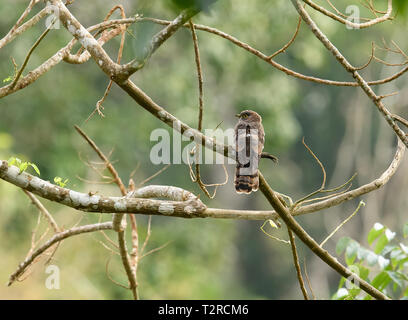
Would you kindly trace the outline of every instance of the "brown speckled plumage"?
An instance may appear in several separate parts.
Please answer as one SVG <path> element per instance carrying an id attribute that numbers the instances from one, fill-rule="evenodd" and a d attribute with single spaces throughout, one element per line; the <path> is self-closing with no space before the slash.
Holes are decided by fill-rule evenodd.
<path id="1" fill-rule="evenodd" d="M 258 165 L 264 145 L 264 130 L 262 124 L 262 119 L 259 114 L 251 110 L 245 110 L 236 116 L 240 118 L 235 128 L 236 158 L 237 164 L 236 163 L 235 188 L 237 193 L 242 193 L 249 194 L 253 191 L 257 191 L 259 186 Z"/>

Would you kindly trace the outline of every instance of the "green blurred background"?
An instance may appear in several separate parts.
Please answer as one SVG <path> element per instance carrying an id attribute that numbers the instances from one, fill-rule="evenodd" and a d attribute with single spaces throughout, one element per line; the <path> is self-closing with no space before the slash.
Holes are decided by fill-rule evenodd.
<path id="1" fill-rule="evenodd" d="M 265 150 L 280 157 L 278 166 L 264 159 L 261 169 L 273 188 L 296 199 L 318 188 L 321 182 L 321 170 L 301 144 L 302 136 L 326 166 L 329 187 L 340 185 L 357 171 L 353 186 L 361 185 L 379 176 L 388 165 L 395 150 L 396 138 L 367 97 L 357 88 L 333 87 L 311 83 L 289 77 L 244 50 L 217 36 L 198 31 L 204 81 L 204 128 L 215 128 L 222 120 L 221 129 L 228 129 L 235 124 L 234 114 L 249 107 L 262 115 L 266 134 Z M 153 166 L 149 159 L 150 148 L 156 143 L 149 140 L 152 129 L 167 127 L 140 107 L 114 84 L 104 104 L 105 119 L 97 115 L 85 122 L 104 92 L 108 80 L 91 59 L 83 65 L 60 64 L 27 88 L 0 100 L 0 159 L 17 156 L 37 164 L 43 179 L 52 181 L 55 176 L 69 178 L 68 187 L 80 191 L 95 191 L 107 195 L 120 195 L 114 185 L 84 183 L 79 177 L 93 181 L 101 178 L 84 164 L 84 160 L 98 161 L 97 157 L 72 127 L 79 124 L 107 154 L 113 149 L 112 158 L 124 182 L 135 168 L 134 181 L 138 184 L 164 166 Z M 244 221 L 153 217 L 151 238 L 148 250 L 170 241 L 165 248 L 142 259 L 138 271 L 139 291 L 142 299 L 301 299 L 289 246 L 273 240 L 260 231 L 261 221 Z M 45 288 L 45 259 L 36 263 L 27 279 L 10 287 L 5 286 L 9 276 L 24 258 L 30 246 L 31 234 L 37 223 L 38 212 L 21 190 L 1 180 L 0 188 L 0 299 L 131 299 L 130 292 L 112 283 L 106 273 L 106 265 L 109 260 L 109 276 L 125 285 L 126 279 L 119 257 L 112 254 L 99 243 L 106 240 L 101 234 L 81 235 L 62 242 L 52 262 L 61 269 L 61 287 L 58 291 Z M 146 66 L 132 77 L 133 81 L 168 111 L 193 127 L 197 127 L 198 95 L 193 45 L 190 32 L 185 29 L 179 31 L 156 52 Z M 289 1 L 245 1 L 219 0 L 208 10 L 194 18 L 194 22 L 218 28 L 257 48 L 266 54 L 271 54 L 289 40 L 295 30 L 298 16 Z M 407 166 L 405 162 L 385 189 L 363 197 L 367 205 L 327 243 L 327 249 L 332 252 L 339 237 L 347 235 L 365 244 L 365 235 L 377 220 L 395 231 L 407 220 L 406 208 Z M 356 65 L 363 65 L 370 56 L 372 40 L 381 46 L 382 38 L 395 41 L 407 51 L 405 1 L 397 1 L 397 17 L 392 21 L 365 30 L 351 30 L 318 14 L 312 15 L 336 46 Z M 328 79 L 350 81 L 350 77 L 302 24 L 297 40 L 287 52 L 275 60 L 299 72 Z M 215 200 L 209 200 L 190 179 L 187 165 L 173 165 L 149 183 L 177 186 L 194 191 L 209 207 L 270 210 L 269 205 L 260 192 L 246 196 L 235 194 L 233 183 L 234 166 L 228 166 L 229 183 L 219 189 Z M 101 22 L 113 5 L 122 3 L 128 16 L 136 14 L 170 20 L 177 14 L 177 7 L 169 1 L 109 1 L 88 2 L 76 0 L 69 8 L 85 27 Z M 299 242 L 298 247 L 302 263 L 306 258 L 308 274 L 317 297 L 325 299 L 335 292 L 340 277 Z M 320 241 L 357 207 L 359 199 L 338 207 L 297 218 L 316 240 Z M 27 52 L 46 26 L 40 23 L 0 51 L 0 78 L 4 79 L 13 74 L 12 56 L 20 66 Z M 62 28 L 50 32 L 33 54 L 24 74 L 46 60 L 71 39 L 67 31 Z M 80 220 L 82 224 L 111 219 L 110 215 L 86 214 L 41 199 L 61 226 L 68 229 Z M 131 60 L 161 27 L 144 21 L 130 27 L 133 36 L 127 34 L 123 61 Z M 392 83 L 376 88 L 378 95 L 400 90 L 400 95 L 385 100 L 391 111 L 406 117 L 406 76 Z M 3 0 L 0 4 L 0 36 L 5 35 L 24 9 L 28 1 Z M 401 67 L 390 67 L 374 62 L 363 74 L 368 80 L 384 78 L 396 72 Z M 206 165 L 201 168 L 205 183 L 223 182 L 223 167 Z M 402 62 L 399 56 L 378 50 L 378 57 L 393 63 Z M 104 46 L 110 55 L 116 59 L 119 38 Z M 146 234 L 147 217 L 137 216 L 141 240 Z M 286 229 L 268 231 L 278 237 L 287 239 Z M 356 1 L 335 1 L 341 10 Z M 370 16 L 366 9 L 359 4 L 362 16 Z M 385 1 L 377 1 L 379 9 L 385 9 Z M 47 228 L 42 221 L 39 232 Z M 31 16 L 43 7 L 41 3 Z"/>

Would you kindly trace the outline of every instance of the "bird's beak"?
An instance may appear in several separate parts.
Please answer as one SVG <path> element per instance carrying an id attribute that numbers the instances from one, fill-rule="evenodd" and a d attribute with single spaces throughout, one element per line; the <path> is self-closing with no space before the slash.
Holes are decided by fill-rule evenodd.
<path id="1" fill-rule="evenodd" d="M 235 117 L 239 118 L 240 116 L 240 114 L 236 114 Z"/>

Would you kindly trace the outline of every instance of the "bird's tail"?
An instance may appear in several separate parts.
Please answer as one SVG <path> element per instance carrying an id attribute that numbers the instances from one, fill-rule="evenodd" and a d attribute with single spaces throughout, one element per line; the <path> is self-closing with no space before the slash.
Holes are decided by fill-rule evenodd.
<path id="1" fill-rule="evenodd" d="M 235 184 L 235 188 L 237 193 L 242 193 L 249 194 L 253 191 L 257 191 L 259 187 L 259 175 L 257 171 L 255 174 L 249 175 L 241 175 L 240 173 L 240 169 L 238 166 L 236 169 L 235 181 L 234 179 Z"/>

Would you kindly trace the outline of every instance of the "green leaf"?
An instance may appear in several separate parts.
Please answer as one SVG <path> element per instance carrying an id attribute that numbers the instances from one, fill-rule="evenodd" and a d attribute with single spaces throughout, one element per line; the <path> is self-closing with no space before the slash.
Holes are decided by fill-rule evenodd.
<path id="1" fill-rule="evenodd" d="M 343 287 L 345 282 L 346 282 L 346 278 L 342 277 L 341 277 L 338 288 L 339 289 Z"/>
<path id="2" fill-rule="evenodd" d="M 342 300 L 346 298 L 349 294 L 348 290 L 344 288 L 341 288 L 334 294 L 333 299 Z"/>
<path id="3" fill-rule="evenodd" d="M 11 165 L 15 165 L 19 167 L 21 163 L 21 160 L 20 159 L 15 157 L 11 157 L 8 161 L 8 164 Z"/>
<path id="4" fill-rule="evenodd" d="M 361 289 L 357 287 L 355 288 L 349 289 L 349 297 L 346 298 L 348 299 L 355 300 L 357 296 L 361 291 Z"/>
<path id="5" fill-rule="evenodd" d="M 11 76 L 8 77 L 4 79 L 3 78 L 3 83 L 9 82 L 12 81 L 13 77 Z"/>
<path id="6" fill-rule="evenodd" d="M 68 181 L 68 179 L 66 179 L 63 181 L 62 182 L 62 178 L 57 176 L 58 177 L 54 177 L 54 182 L 58 185 L 63 188 L 64 187 L 65 187 Z"/>
<path id="7" fill-rule="evenodd" d="M 348 265 L 352 265 L 354 263 L 355 259 L 357 256 L 357 252 L 360 246 L 356 241 L 352 240 L 347 247 L 346 250 L 345 256 L 346 262 Z"/>
<path id="8" fill-rule="evenodd" d="M 369 269 L 361 265 L 359 265 L 359 274 L 362 279 L 365 280 L 367 279 L 370 271 Z"/>
<path id="9" fill-rule="evenodd" d="M 38 175 L 39 176 L 40 176 L 40 172 L 37 166 L 33 163 L 29 163 L 29 164 L 35 171 Z"/>
<path id="10" fill-rule="evenodd" d="M 367 256 L 370 255 L 371 251 L 361 246 L 360 246 L 357 251 L 357 258 L 360 260 L 364 260 L 362 261 L 366 260 Z"/>
<path id="11" fill-rule="evenodd" d="M 386 245 L 382 252 L 383 256 L 387 255 L 390 251 L 391 252 L 397 248 L 400 248 L 396 245 Z"/>
<path id="12" fill-rule="evenodd" d="M 368 243 L 371 245 L 381 234 L 385 232 L 385 227 L 378 223 L 376 223 L 373 228 L 369 231 L 367 238 Z"/>
<path id="13" fill-rule="evenodd" d="M 24 172 L 27 168 L 28 166 L 28 162 L 24 162 L 22 163 L 21 163 L 19 167 L 20 171 L 20 173 Z"/>
<path id="14" fill-rule="evenodd" d="M 397 271 L 396 270 L 396 274 L 402 279 L 406 281 L 408 281 L 408 275 L 405 274 L 401 272 Z"/>
<path id="15" fill-rule="evenodd" d="M 367 256 L 365 261 L 366 261 L 369 266 L 373 266 L 377 263 L 378 259 L 378 256 L 374 253 L 370 251 L 370 252 Z"/>
<path id="16" fill-rule="evenodd" d="M 401 288 L 403 288 L 404 283 L 403 280 L 404 280 L 400 273 L 395 272 L 391 271 L 386 271 L 389 276 L 394 283 Z"/>
<path id="17" fill-rule="evenodd" d="M 376 288 L 381 291 L 382 290 L 388 285 L 391 280 L 390 276 L 388 275 L 387 271 L 382 271 L 372 280 L 371 284 Z"/>
<path id="18" fill-rule="evenodd" d="M 394 267 L 398 264 L 400 259 L 404 258 L 405 256 L 402 251 L 401 249 L 397 248 L 390 253 L 390 257 L 393 265 Z"/>
<path id="19" fill-rule="evenodd" d="M 381 269 L 385 269 L 389 266 L 390 262 L 390 260 L 383 257 L 384 256 L 379 255 L 378 258 L 378 265 L 379 265 Z"/>
<path id="20" fill-rule="evenodd" d="M 339 239 L 336 246 L 336 252 L 338 255 L 342 254 L 342 253 L 347 247 L 351 239 L 350 237 L 343 237 Z"/>
<path id="21" fill-rule="evenodd" d="M 385 247 L 389 242 L 389 241 L 386 235 L 384 234 L 382 234 L 378 240 L 375 246 L 374 251 L 376 254 L 380 254 Z"/>
<path id="22" fill-rule="evenodd" d="M 269 223 L 272 228 L 274 228 L 278 229 L 278 227 L 274 221 L 270 219 L 271 220 L 268 220 Z M 64 183 L 65 183 L 69 180 L 67 178 Z"/>

